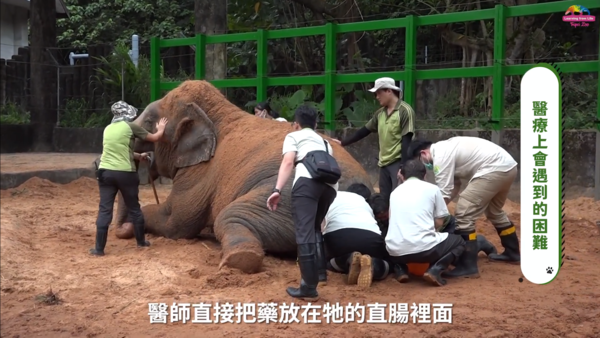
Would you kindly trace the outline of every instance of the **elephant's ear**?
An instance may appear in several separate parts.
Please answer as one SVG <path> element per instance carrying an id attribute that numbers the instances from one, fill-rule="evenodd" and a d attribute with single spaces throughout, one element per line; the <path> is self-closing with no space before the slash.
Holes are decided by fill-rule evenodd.
<path id="1" fill-rule="evenodd" d="M 217 133 L 213 123 L 202 109 L 194 103 L 189 103 L 184 106 L 183 116 L 176 128 L 174 137 L 172 141 L 175 146 L 174 152 L 175 156 L 175 167 L 180 168 L 191 166 L 203 162 L 209 161 L 215 152 Z"/>

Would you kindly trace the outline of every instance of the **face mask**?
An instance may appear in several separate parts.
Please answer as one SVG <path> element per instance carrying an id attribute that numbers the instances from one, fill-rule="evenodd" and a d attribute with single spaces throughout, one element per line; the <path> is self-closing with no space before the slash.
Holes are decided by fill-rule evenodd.
<path id="1" fill-rule="evenodd" d="M 431 163 L 426 163 L 428 164 L 424 164 L 427 170 L 433 170 L 433 164 Z"/>

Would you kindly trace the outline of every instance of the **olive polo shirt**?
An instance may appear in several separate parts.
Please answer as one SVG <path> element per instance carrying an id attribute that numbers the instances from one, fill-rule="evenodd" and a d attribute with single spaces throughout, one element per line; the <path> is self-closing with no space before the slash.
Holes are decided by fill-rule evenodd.
<path id="1" fill-rule="evenodd" d="M 121 121 L 109 125 L 105 128 L 103 136 L 103 150 L 100 162 L 99 169 L 104 169 L 116 171 L 133 172 L 137 171 L 134 159 L 134 145 L 136 137 L 144 140 L 149 133 L 145 129 L 131 122 Z"/>
<path id="2" fill-rule="evenodd" d="M 409 133 L 413 133 L 414 139 L 415 127 L 415 113 L 412 107 L 407 103 L 399 99 L 397 104 L 390 115 L 387 114 L 387 108 L 383 107 L 376 111 L 373 117 L 369 120 L 365 126 L 368 130 L 379 134 L 379 158 L 378 167 L 384 167 L 400 159 L 401 159 L 401 141 L 403 136 Z"/>

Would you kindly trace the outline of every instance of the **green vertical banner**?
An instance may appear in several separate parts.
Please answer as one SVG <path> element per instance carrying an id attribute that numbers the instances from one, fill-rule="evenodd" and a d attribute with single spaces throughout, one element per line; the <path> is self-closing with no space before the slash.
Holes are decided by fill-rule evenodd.
<path id="1" fill-rule="evenodd" d="M 525 73 L 521 82 L 521 223 L 521 269 L 525 278 L 535 284 L 546 284 L 552 281 L 558 273 L 562 263 L 563 248 L 562 231 L 562 100 L 561 80 L 558 70 L 550 64 L 540 63 Z"/>

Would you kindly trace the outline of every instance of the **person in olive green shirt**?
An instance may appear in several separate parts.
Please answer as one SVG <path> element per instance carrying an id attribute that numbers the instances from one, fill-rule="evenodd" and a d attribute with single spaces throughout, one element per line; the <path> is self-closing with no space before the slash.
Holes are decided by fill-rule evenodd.
<path id="1" fill-rule="evenodd" d="M 396 86 L 392 78 L 384 77 L 376 80 L 374 86 L 370 91 L 375 93 L 381 107 L 367 123 L 353 135 L 341 141 L 336 141 L 344 147 L 360 140 L 375 131 L 379 136 L 379 157 L 378 166 L 380 167 L 379 182 L 380 194 L 388 201 L 391 194 L 398 184 L 398 173 L 404 161 L 409 160 L 408 150 L 415 133 L 415 113 L 411 106 L 400 98 L 402 92 L 400 88 Z"/>
<path id="2" fill-rule="evenodd" d="M 138 247 L 150 246 L 149 242 L 145 240 L 144 221 L 138 198 L 139 190 L 139 178 L 136 168 L 135 160 L 146 159 L 148 154 L 133 153 L 135 138 L 156 143 L 162 136 L 167 122 L 167 118 L 162 118 L 156 127 L 158 132 L 151 134 L 140 126 L 131 122 L 137 116 L 137 109 L 123 101 L 118 101 L 110 107 L 114 117 L 110 124 L 105 128 L 103 136 L 103 150 L 97 172 L 97 179 L 99 183 L 100 202 L 96 225 L 96 247 L 90 250 L 90 254 L 97 256 L 103 256 L 107 239 L 108 229 L 113 217 L 113 210 L 116 194 L 120 191 L 129 213 L 129 217 L 134 225 L 134 232 Z"/>

